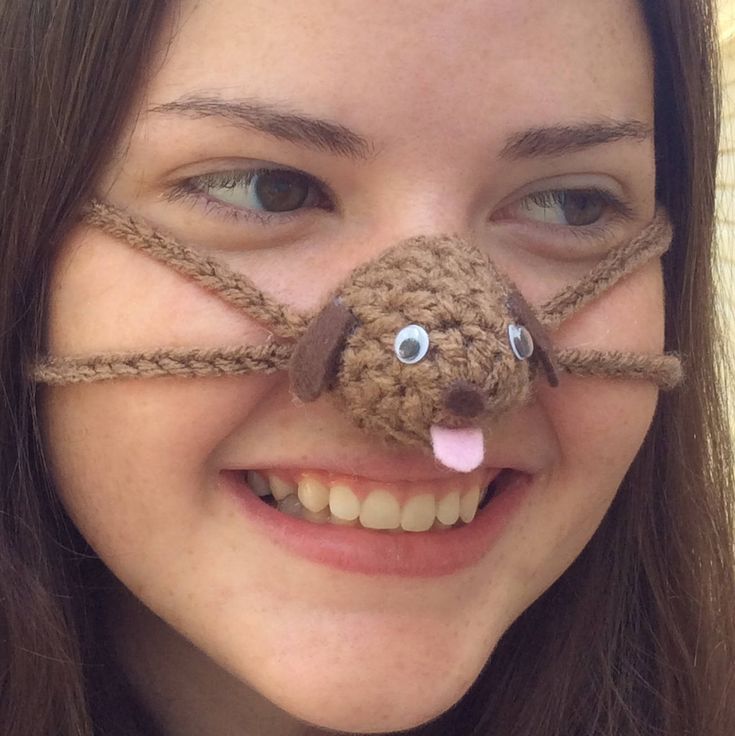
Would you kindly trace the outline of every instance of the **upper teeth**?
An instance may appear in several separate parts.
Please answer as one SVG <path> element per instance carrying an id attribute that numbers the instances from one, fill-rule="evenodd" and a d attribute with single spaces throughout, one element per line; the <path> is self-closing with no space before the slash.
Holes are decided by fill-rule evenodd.
<path id="1" fill-rule="evenodd" d="M 272 495 L 280 503 L 290 496 L 297 496 L 300 503 L 307 511 L 307 518 L 314 515 L 314 520 L 327 520 L 331 516 L 332 521 L 347 523 L 359 521 L 362 526 L 374 529 L 399 529 L 417 532 L 429 530 L 438 521 L 440 525 L 450 526 L 461 520 L 466 523 L 473 521 L 482 498 L 479 481 L 475 481 L 461 492 L 457 490 L 436 494 L 424 492 L 412 496 L 402 503 L 388 488 L 374 487 L 361 501 L 351 486 L 342 479 L 332 482 L 326 481 L 306 473 L 296 482 L 275 474 L 264 475 L 250 470 L 247 474 L 247 483 L 258 496 Z"/>

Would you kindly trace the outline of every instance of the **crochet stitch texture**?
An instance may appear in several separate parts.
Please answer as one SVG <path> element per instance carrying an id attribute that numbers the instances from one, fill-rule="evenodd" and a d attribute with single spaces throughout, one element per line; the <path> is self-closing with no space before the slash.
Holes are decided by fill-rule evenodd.
<path id="1" fill-rule="evenodd" d="M 431 427 L 457 428 L 486 426 L 503 413 L 530 401 L 538 379 L 557 385 L 559 372 L 585 376 L 650 380 L 663 389 L 675 388 L 683 376 L 678 355 L 651 355 L 587 349 L 553 349 L 552 332 L 562 322 L 648 260 L 663 254 L 670 247 L 672 232 L 666 213 L 659 208 L 653 220 L 638 236 L 615 247 L 576 284 L 572 284 L 538 307 L 529 306 L 513 283 L 497 269 L 487 254 L 459 237 L 421 236 L 404 240 L 374 260 L 360 266 L 329 297 L 324 308 L 315 315 L 302 315 L 267 295 L 247 277 L 214 258 L 182 244 L 106 203 L 92 202 L 84 212 L 84 221 L 176 270 L 269 329 L 278 339 L 263 344 L 201 349 L 163 349 L 134 353 L 39 358 L 31 370 L 33 381 L 57 384 L 162 376 L 205 376 L 289 370 L 293 393 L 303 401 L 311 401 L 328 392 L 359 427 L 387 441 L 431 448 Z M 430 340 L 426 356 L 412 365 L 398 359 L 394 343 L 399 330 L 410 325 L 421 325 Z M 508 338 L 510 325 L 527 330 L 535 349 L 527 360 L 517 358 Z"/>

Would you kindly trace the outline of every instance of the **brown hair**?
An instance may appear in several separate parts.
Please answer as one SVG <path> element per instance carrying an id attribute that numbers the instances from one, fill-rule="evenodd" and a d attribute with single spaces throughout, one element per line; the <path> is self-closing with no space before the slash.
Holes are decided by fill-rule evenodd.
<path id="1" fill-rule="evenodd" d="M 642 0 L 656 57 L 658 197 L 671 213 L 676 232 L 674 247 L 664 260 L 667 301 L 667 348 L 686 355 L 686 387 L 662 398 L 651 431 L 600 528 L 572 566 L 505 634 L 478 680 L 454 707 L 432 722 L 410 732 L 420 735 L 575 736 L 605 735 L 730 736 L 735 732 L 735 564 L 733 557 L 732 458 L 720 379 L 725 365 L 713 294 L 712 255 L 715 168 L 718 133 L 716 53 L 711 0 Z M 41 348 L 46 278 L 55 249 L 77 217 L 128 111 L 166 7 L 161 0 L 107 0 L 103 3 L 80 3 L 75 0 L 5 0 L 0 6 L 0 384 L 3 394 L 0 436 L 0 722 L 3 736 L 90 736 L 94 733 L 135 735 L 154 732 L 101 643 L 93 604 L 99 563 L 84 546 L 56 500 L 45 468 L 35 407 L 35 390 L 23 372 Z"/>

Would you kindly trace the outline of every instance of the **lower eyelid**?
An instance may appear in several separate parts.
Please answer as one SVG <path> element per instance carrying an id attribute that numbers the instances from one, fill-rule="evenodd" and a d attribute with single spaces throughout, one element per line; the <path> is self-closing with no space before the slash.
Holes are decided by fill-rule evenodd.
<path id="1" fill-rule="evenodd" d="M 631 221 L 613 212 L 612 217 L 606 218 L 603 222 L 585 226 L 571 226 L 528 221 L 509 220 L 499 221 L 493 224 L 503 229 L 496 234 L 508 247 L 525 249 L 550 258 L 572 259 L 576 260 L 582 257 L 600 257 L 612 249 L 625 238 L 630 229 Z"/>

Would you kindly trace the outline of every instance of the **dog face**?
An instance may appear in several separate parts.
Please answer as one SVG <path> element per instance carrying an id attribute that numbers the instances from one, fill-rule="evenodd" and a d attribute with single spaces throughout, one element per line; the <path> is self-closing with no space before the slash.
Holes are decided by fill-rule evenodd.
<path id="1" fill-rule="evenodd" d="M 295 394 L 305 400 L 312 400 L 328 389 L 360 428 L 385 439 L 411 445 L 436 446 L 435 429 L 480 428 L 502 413 L 529 400 L 538 364 L 527 359 L 531 332 L 519 322 L 518 309 L 531 312 L 511 283 L 500 274 L 485 255 L 459 238 L 444 237 L 416 237 L 403 242 L 378 259 L 356 270 L 312 323 L 295 349 L 290 373 Z"/>

